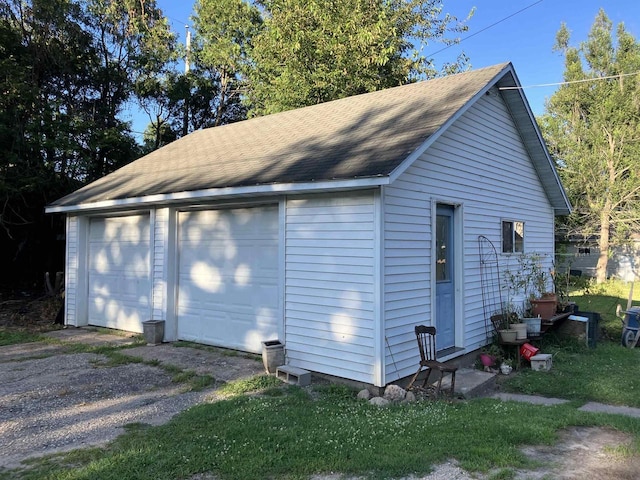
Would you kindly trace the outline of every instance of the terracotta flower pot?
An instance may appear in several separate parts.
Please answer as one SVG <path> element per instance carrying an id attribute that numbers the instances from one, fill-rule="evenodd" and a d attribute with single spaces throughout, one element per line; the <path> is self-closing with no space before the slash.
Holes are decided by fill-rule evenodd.
<path id="1" fill-rule="evenodd" d="M 532 311 L 534 316 L 540 316 L 543 320 L 547 320 L 555 316 L 556 311 L 557 307 L 557 299 L 553 297 L 546 298 L 534 299 L 530 300 Z"/>

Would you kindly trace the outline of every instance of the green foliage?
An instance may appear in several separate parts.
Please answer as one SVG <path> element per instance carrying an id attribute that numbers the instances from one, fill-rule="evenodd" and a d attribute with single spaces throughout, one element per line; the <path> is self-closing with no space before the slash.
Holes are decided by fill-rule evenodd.
<path id="1" fill-rule="evenodd" d="M 536 252 L 514 255 L 516 264 L 507 266 L 503 272 L 503 278 L 504 286 L 510 298 L 519 294 L 523 294 L 528 298 L 539 298 L 550 289 L 552 276 L 548 258 L 544 255 Z M 525 312 L 517 312 L 522 315 Z"/>
<path id="2" fill-rule="evenodd" d="M 422 46 L 433 41 L 452 42 L 456 40 L 446 38 L 447 32 L 462 32 L 467 28 L 454 17 L 442 13 L 442 3 L 431 0 L 400 0 L 388 2 L 379 0 L 268 0 L 263 2 L 265 13 L 264 27 L 252 41 L 250 81 L 251 115 L 258 115 L 282 111 L 407 83 L 420 75 L 434 76 L 437 72 L 433 62 L 412 49 L 412 42 Z M 449 73 L 465 67 L 465 58 L 461 56 L 455 64 L 443 66 L 443 70 Z"/>
<path id="3" fill-rule="evenodd" d="M 79 187 L 85 182 L 98 178 L 131 161 L 139 155 L 139 149 L 129 130 L 130 126 L 119 117 L 132 96 L 136 82 L 161 73 L 172 56 L 176 40 L 153 0 L 144 2 L 129 0 L 119 2 L 54 0 L 36 1 L 7 0 L 0 5 L 0 65 L 4 74 L 0 78 L 0 178 L 0 246 L 3 253 L 1 265 L 6 277 L 30 286 L 42 281 L 45 269 L 52 271 L 62 270 L 63 244 L 54 239 L 62 231 L 63 219 L 45 219 L 43 212 L 45 205 Z"/>
<path id="4" fill-rule="evenodd" d="M 621 245 L 630 239 L 630 233 L 639 232 L 640 182 L 640 144 L 637 140 L 640 129 L 640 79 L 636 73 L 640 70 L 640 43 L 620 24 L 613 39 L 613 26 L 602 9 L 598 14 L 586 40 L 575 47 L 571 46 L 568 28 L 564 24 L 558 33 L 556 47 L 565 57 L 565 81 L 572 82 L 560 87 L 547 103 L 546 112 L 540 119 L 542 129 L 574 208 L 574 212 L 567 222 L 569 233 L 581 235 L 585 238 L 594 235 L 599 239 L 600 252 L 608 252 L 610 245 Z M 600 283 L 606 278 L 606 256 L 601 256 L 597 268 L 597 278 Z"/>

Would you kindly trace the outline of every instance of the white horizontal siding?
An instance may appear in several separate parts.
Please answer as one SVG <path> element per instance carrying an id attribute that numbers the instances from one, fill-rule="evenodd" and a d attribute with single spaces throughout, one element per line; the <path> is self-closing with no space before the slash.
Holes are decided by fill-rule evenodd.
<path id="1" fill-rule="evenodd" d="M 285 281 L 285 320 L 287 359 L 291 365 L 323 373 L 374 384 L 374 317 L 375 305 L 374 284 L 375 276 L 374 249 L 374 199 L 372 193 L 357 193 L 338 197 L 320 196 L 290 199 L 286 200 L 285 255 L 286 268 Z"/>
<path id="2" fill-rule="evenodd" d="M 525 250 L 554 253 L 554 217 L 552 209 L 508 111 L 500 96 L 484 96 L 460 118 L 411 166 L 384 192 L 385 278 L 385 332 L 388 345 L 386 349 L 386 381 L 390 382 L 413 373 L 417 365 L 418 355 L 413 326 L 422 323 L 431 324 L 431 292 L 429 282 L 431 275 L 431 202 L 448 202 L 462 205 L 463 219 L 463 291 L 464 346 L 468 352 L 485 343 L 485 327 L 481 291 L 477 237 L 487 235 L 500 248 L 502 219 L 525 221 Z M 502 265 L 507 257 L 500 255 Z"/>

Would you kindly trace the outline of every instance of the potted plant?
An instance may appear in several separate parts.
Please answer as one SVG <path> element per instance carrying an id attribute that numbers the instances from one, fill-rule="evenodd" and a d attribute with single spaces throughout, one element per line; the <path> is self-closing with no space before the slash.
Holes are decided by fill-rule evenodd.
<path id="1" fill-rule="evenodd" d="M 494 367 L 498 367 L 503 361 L 504 353 L 502 349 L 499 345 L 495 343 L 491 343 L 483 348 L 479 354 L 479 358 L 484 370 L 487 371 Z"/>
<path id="2" fill-rule="evenodd" d="M 573 310 L 575 304 L 569 300 L 569 289 L 571 278 L 571 262 L 561 259 L 554 263 L 554 268 L 550 273 L 554 288 L 554 292 L 556 293 L 558 302 L 557 309 L 558 312 L 568 312 Z M 559 270 L 557 263 L 562 262 Z"/>
<path id="3" fill-rule="evenodd" d="M 507 359 L 504 359 L 500 366 L 500 372 L 505 375 L 509 375 L 513 370 L 514 364 L 513 360 L 509 358 L 505 358 Z"/>
<path id="4" fill-rule="evenodd" d="M 505 285 L 509 292 L 510 297 L 516 293 L 524 293 L 528 301 L 533 314 L 529 317 L 534 318 L 539 316 L 543 319 L 548 319 L 554 316 L 557 308 L 557 298 L 551 289 L 552 283 L 552 279 L 551 270 L 544 265 L 543 256 L 537 253 L 523 254 L 518 257 L 518 265 L 513 268 L 507 268 L 504 273 Z M 528 310 L 525 306 L 524 310 Z"/>
<path id="5" fill-rule="evenodd" d="M 506 342 L 515 342 L 518 336 L 518 330 L 509 328 L 510 329 L 503 329 L 499 330 L 499 333 L 501 341 Z"/>
<path id="6" fill-rule="evenodd" d="M 519 318 L 514 322 L 510 326 L 510 330 L 515 331 L 515 340 L 521 340 L 527 338 L 527 323 L 523 322 L 521 318 Z"/>
<path id="7" fill-rule="evenodd" d="M 516 330 L 512 329 L 511 327 L 518 322 L 518 316 L 511 303 L 507 303 L 503 307 L 501 311 L 494 312 L 494 313 L 490 318 L 495 331 L 500 337 L 501 341 L 506 342 L 510 342 L 515 341 L 517 334 Z"/>
<path id="8" fill-rule="evenodd" d="M 508 328 L 508 333 L 502 334 L 503 341 L 513 341 L 527 338 L 527 327 L 526 323 L 522 322 L 522 308 L 516 307 L 513 303 L 509 302 L 505 308 L 508 312 L 508 319 L 509 323 Z"/>

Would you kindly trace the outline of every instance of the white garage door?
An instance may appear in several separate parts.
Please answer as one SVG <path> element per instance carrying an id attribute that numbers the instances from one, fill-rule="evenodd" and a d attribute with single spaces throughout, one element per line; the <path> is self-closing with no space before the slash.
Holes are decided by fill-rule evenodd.
<path id="1" fill-rule="evenodd" d="M 179 219 L 179 252 L 178 339 L 220 346 L 256 353 L 261 352 L 261 342 L 278 338 L 279 315 L 278 274 L 278 206 L 269 207 L 181 212 Z"/>
<path id="2" fill-rule="evenodd" d="M 90 220 L 89 241 L 88 316 L 89 324 L 135 332 L 142 332 L 142 321 L 150 319 L 150 224 L 148 215 L 132 215 L 132 216 L 109 218 L 94 218 Z"/>

